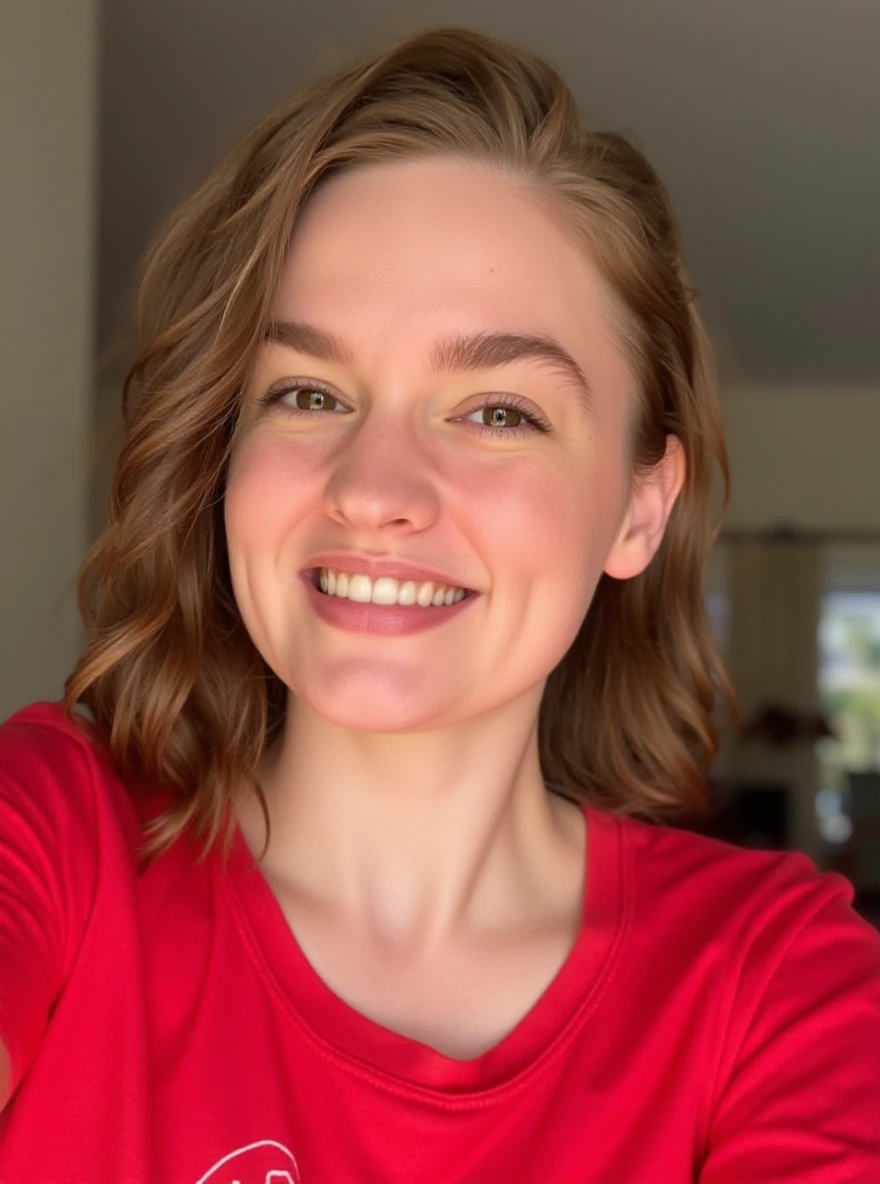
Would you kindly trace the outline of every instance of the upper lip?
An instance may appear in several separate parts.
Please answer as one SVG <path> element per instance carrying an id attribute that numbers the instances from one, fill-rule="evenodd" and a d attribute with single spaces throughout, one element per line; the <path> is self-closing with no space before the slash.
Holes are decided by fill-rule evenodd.
<path id="1" fill-rule="evenodd" d="M 305 571 L 312 572 L 319 568 L 327 568 L 352 574 L 363 574 L 373 580 L 383 577 L 389 577 L 399 580 L 411 580 L 419 583 L 429 581 L 449 587 L 460 587 L 472 591 L 464 583 L 435 569 L 392 558 L 380 558 L 363 556 L 353 552 L 331 552 L 323 553 L 312 560 Z"/>

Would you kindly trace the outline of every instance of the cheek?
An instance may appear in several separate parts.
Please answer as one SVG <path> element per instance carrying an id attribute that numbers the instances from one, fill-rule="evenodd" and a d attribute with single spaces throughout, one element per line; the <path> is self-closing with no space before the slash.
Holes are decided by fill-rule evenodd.
<path id="1" fill-rule="evenodd" d="M 235 555 L 246 555 L 250 549 L 268 544 L 274 539 L 280 542 L 298 511 L 301 513 L 308 490 L 313 487 L 312 468 L 309 463 L 308 450 L 292 450 L 276 437 L 256 435 L 243 443 L 231 460 L 224 501 L 225 522 L 231 562 Z"/>
<path id="2" fill-rule="evenodd" d="M 562 578 L 573 591 L 582 588 L 603 566 L 620 509 L 620 466 L 597 462 L 597 458 L 583 456 L 531 463 L 522 462 L 498 469 L 470 487 L 477 529 L 488 553 L 504 560 L 506 570 L 519 571 L 531 580 L 541 580 L 541 573 L 558 587 Z"/>

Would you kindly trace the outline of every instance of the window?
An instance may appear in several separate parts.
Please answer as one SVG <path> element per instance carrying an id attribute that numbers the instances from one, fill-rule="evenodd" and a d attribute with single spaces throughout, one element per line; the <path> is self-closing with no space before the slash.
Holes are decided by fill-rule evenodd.
<path id="1" fill-rule="evenodd" d="M 819 632 L 819 677 L 821 704 L 837 737 L 820 740 L 817 749 L 822 787 L 817 797 L 816 805 L 822 836 L 831 844 L 843 843 L 851 836 L 852 828 L 848 814 L 847 772 L 880 770 L 880 590 L 828 591 L 823 598 Z"/>

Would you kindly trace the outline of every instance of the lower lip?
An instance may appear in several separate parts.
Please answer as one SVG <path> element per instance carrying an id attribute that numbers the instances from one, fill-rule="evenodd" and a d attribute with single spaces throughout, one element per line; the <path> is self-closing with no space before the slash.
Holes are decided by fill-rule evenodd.
<path id="1" fill-rule="evenodd" d="M 311 604 L 319 617 L 328 623 L 346 631 L 381 635 L 407 635 L 427 630 L 449 621 L 468 607 L 477 597 L 477 593 L 470 593 L 457 603 L 436 607 L 381 605 L 354 602 L 347 599 L 322 593 L 315 583 L 311 572 L 301 574 Z"/>

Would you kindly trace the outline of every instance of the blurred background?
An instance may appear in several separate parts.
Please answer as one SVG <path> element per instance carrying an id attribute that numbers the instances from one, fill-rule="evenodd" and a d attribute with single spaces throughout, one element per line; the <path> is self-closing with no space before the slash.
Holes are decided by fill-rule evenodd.
<path id="1" fill-rule="evenodd" d="M 73 588 L 77 564 L 102 525 L 119 436 L 121 378 L 130 359 L 131 304 L 138 259 L 160 223 L 251 122 L 306 81 L 406 33 L 440 23 L 461 23 L 518 40 L 555 62 L 572 84 L 584 113 L 635 138 L 666 181 L 682 225 L 688 258 L 719 355 L 734 485 L 727 525 L 707 571 L 706 597 L 740 697 L 744 728 L 726 736 L 712 776 L 712 812 L 704 828 L 745 845 L 796 848 L 853 879 L 865 915 L 880 915 L 880 153 L 880 2 L 869 0 L 548 0 L 540 4 L 449 0 L 322 4 L 307 0 L 3 0 L 0 10 L 0 355 L 4 382 L 0 402 L 0 719 L 35 699 L 56 699 L 82 644 Z"/>

